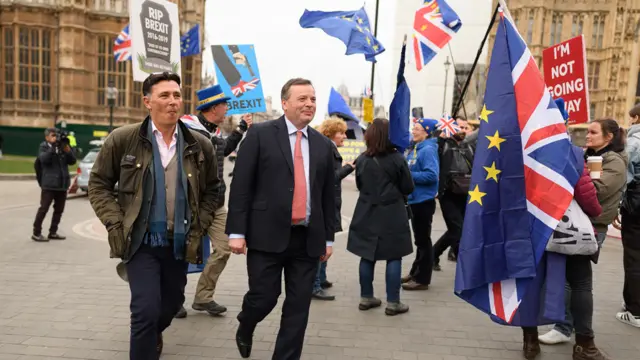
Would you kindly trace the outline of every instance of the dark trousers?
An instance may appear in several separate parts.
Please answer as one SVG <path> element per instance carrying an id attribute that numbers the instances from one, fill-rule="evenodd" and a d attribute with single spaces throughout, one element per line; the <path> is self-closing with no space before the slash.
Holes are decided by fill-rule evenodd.
<path id="1" fill-rule="evenodd" d="M 387 302 L 400 302 L 401 275 L 402 267 L 401 259 L 386 260 L 386 271 L 385 275 Z M 369 299 L 374 297 L 374 289 L 373 285 L 376 262 L 361 258 L 359 266 L 359 278 L 361 290 L 361 297 Z"/>
<path id="2" fill-rule="evenodd" d="M 460 195 L 445 191 L 439 199 L 442 213 L 447 229 L 447 230 L 434 245 L 434 263 L 439 264 L 439 257 L 450 247 L 453 254 L 457 257 L 459 244 L 462 234 L 465 211 L 466 209 L 467 195 Z"/>
<path id="3" fill-rule="evenodd" d="M 623 296 L 627 311 L 636 316 L 640 316 L 640 213 L 631 214 L 623 208 L 621 211 L 621 215 L 623 254 L 624 279 Z"/>
<path id="4" fill-rule="evenodd" d="M 41 192 L 40 206 L 35 217 L 33 233 L 35 235 L 41 235 L 42 231 L 42 224 L 52 202 L 54 203 L 53 209 L 54 210 L 49 230 L 49 234 L 53 234 L 57 233 L 62 214 L 64 210 L 67 196 L 67 191 L 60 191 L 46 190 L 42 189 Z"/>
<path id="5" fill-rule="evenodd" d="M 292 227 L 289 247 L 282 253 L 270 253 L 249 249 L 247 253 L 247 265 L 249 285 L 249 290 L 244 297 L 241 311 L 237 317 L 245 337 L 251 337 L 255 328 L 276 306 L 281 290 L 282 274 L 284 270 L 286 296 L 283 306 L 280 326 L 272 359 L 277 360 L 298 360 L 301 356 L 304 338 L 307 325 L 314 281 L 316 277 L 319 258 L 308 256 L 306 243 L 307 231 L 306 227 Z"/>
<path id="6" fill-rule="evenodd" d="M 186 273 L 188 264 L 184 261 L 176 260 L 173 254 L 173 247 L 152 248 L 143 244 L 127 264 L 127 271 L 132 300 L 130 304 L 131 318 L 130 360 L 158 360 L 157 348 L 159 335 L 170 325 L 174 316 L 180 309 L 185 300 L 184 293 L 187 280 Z"/>
<path id="7" fill-rule="evenodd" d="M 411 220 L 416 248 L 416 257 L 411 268 L 410 275 L 414 281 L 424 285 L 429 285 L 431 281 L 433 266 L 433 247 L 431 238 L 432 222 L 436 207 L 435 199 L 411 205 L 413 216 Z"/>
<path id="8" fill-rule="evenodd" d="M 567 336 L 571 336 L 572 331 L 574 328 L 577 335 L 593 338 L 594 334 L 592 325 L 593 311 L 593 296 L 592 292 L 593 282 L 591 256 L 573 255 L 575 256 L 567 256 L 566 267 L 566 278 L 567 282 L 565 290 L 565 322 L 556 324 L 554 329 L 562 333 Z"/>

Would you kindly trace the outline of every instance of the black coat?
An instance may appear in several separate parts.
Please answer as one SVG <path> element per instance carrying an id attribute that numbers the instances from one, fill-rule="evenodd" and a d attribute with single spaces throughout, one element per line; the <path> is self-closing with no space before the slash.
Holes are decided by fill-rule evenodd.
<path id="1" fill-rule="evenodd" d="M 356 161 L 356 183 L 360 193 L 350 227 L 347 250 L 360 257 L 371 261 L 400 259 L 413 252 L 410 226 L 403 199 L 414 191 L 414 184 L 406 161 L 402 154 L 395 152 L 385 156 L 378 157 L 379 166 L 372 157 L 361 155 Z"/>
<path id="2" fill-rule="evenodd" d="M 41 171 L 40 187 L 44 190 L 63 191 L 67 191 L 70 185 L 69 171 L 68 166 L 76 163 L 76 159 L 73 150 L 67 153 L 45 141 L 40 144 L 38 159 L 41 167 Z"/>
<path id="3" fill-rule="evenodd" d="M 270 253 L 282 253 L 288 248 L 291 235 L 291 221 L 294 184 L 294 174 L 293 159 L 287 126 L 284 117 L 275 120 L 255 124 L 247 131 L 246 140 L 239 150 L 234 170 L 234 175 L 230 188 L 226 233 L 244 235 L 249 249 Z M 311 257 L 319 257 L 326 253 L 326 242 L 335 240 L 335 176 L 331 141 L 312 128 L 308 126 L 309 158 L 309 172 L 311 208 L 307 236 L 307 254 Z"/>
<path id="4" fill-rule="evenodd" d="M 339 232 L 343 231 L 342 225 L 341 210 L 342 198 L 341 196 L 342 192 L 341 183 L 343 179 L 354 171 L 354 168 L 349 165 L 342 165 L 343 159 L 340 154 L 337 148 L 335 145 L 333 151 L 334 159 L 335 181 L 335 193 L 336 215 L 336 220 L 335 231 Z"/>

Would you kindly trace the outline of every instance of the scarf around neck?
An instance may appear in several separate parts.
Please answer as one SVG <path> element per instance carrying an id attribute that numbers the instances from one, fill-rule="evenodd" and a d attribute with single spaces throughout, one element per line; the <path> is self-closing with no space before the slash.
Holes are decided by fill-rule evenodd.
<path id="1" fill-rule="evenodd" d="M 145 241 L 152 247 L 165 247 L 170 245 L 168 234 L 168 228 L 166 207 L 165 174 L 156 138 L 153 134 L 152 122 L 149 120 L 148 131 L 152 143 L 153 153 L 153 157 L 151 173 L 153 180 L 153 194 L 150 215 L 149 227 Z M 177 177 L 175 193 L 175 204 L 173 238 L 173 251 L 175 259 L 179 260 L 183 260 L 185 255 L 186 231 L 185 222 L 186 224 L 187 188 L 187 182 L 183 167 L 183 154 L 184 140 L 182 131 L 178 125 L 178 130 L 176 147 Z"/>

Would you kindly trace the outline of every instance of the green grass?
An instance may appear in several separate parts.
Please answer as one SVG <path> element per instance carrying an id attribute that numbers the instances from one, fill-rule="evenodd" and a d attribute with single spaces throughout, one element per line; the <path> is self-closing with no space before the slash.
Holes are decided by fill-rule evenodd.
<path id="1" fill-rule="evenodd" d="M 30 174 L 35 173 L 34 167 L 35 157 L 4 155 L 2 159 L 0 159 L 0 174 Z M 69 172 L 75 173 L 78 165 L 69 166 Z"/>

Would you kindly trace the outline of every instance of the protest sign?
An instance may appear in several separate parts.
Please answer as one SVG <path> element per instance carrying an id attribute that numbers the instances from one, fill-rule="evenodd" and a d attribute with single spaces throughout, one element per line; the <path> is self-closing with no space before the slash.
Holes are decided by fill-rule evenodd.
<path id="1" fill-rule="evenodd" d="M 368 123 L 372 123 L 374 119 L 374 104 L 372 99 L 368 98 L 363 98 L 363 120 Z"/>
<path id="2" fill-rule="evenodd" d="M 366 150 L 366 146 L 363 140 L 344 140 L 344 146 L 337 148 L 342 157 L 344 162 L 352 162 L 361 154 Z"/>
<path id="3" fill-rule="evenodd" d="M 162 72 L 171 72 L 181 75 L 180 41 L 178 7 L 175 3 L 165 0 L 131 0 L 129 3 L 130 29 L 132 56 L 132 67 L 134 81 L 143 82 L 151 73 Z"/>
<path id="4" fill-rule="evenodd" d="M 266 111 L 266 107 L 254 46 L 252 45 L 212 45 L 212 52 L 215 69 L 218 82 L 221 86 L 224 93 L 231 98 L 228 102 L 229 108 L 227 115 L 264 112 Z"/>
<path id="5" fill-rule="evenodd" d="M 569 116 L 568 124 L 577 124 L 589 122 L 590 116 L 590 109 L 588 87 L 586 73 L 586 52 L 583 34 L 543 50 L 543 67 L 544 79 L 549 91 L 554 98 L 562 97 L 565 101 L 566 110 Z"/>

